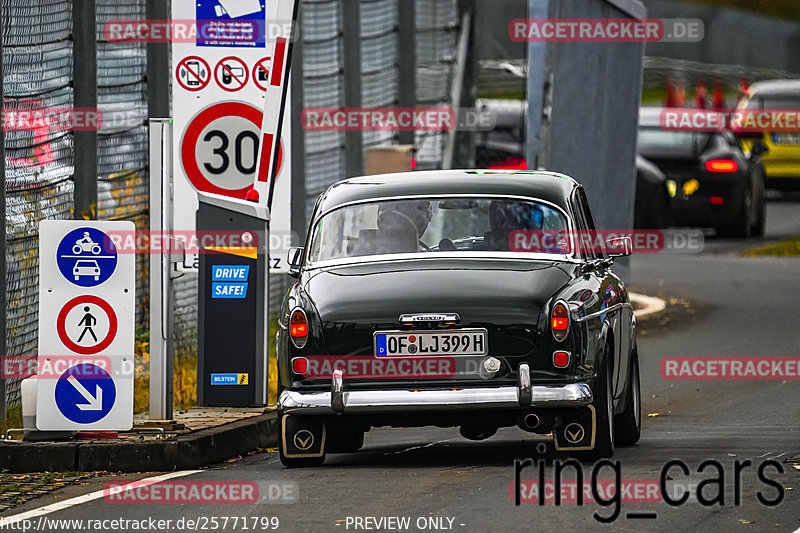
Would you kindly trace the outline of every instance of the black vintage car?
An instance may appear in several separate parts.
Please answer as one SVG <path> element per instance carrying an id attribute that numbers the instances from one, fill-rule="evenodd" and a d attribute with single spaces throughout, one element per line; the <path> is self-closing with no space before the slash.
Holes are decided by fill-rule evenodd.
<path id="1" fill-rule="evenodd" d="M 635 322 L 625 285 L 611 270 L 613 256 L 630 254 L 630 238 L 608 240 L 613 250 L 582 245 L 580 237 L 594 235 L 593 221 L 583 188 L 569 177 L 557 173 L 517 171 L 432 171 L 353 178 L 332 185 L 316 203 L 305 248 L 290 251 L 291 274 L 297 279 L 284 298 L 277 337 L 279 383 L 280 459 L 288 467 L 322 464 L 326 454 L 359 450 L 370 427 L 458 426 L 464 438 L 479 440 L 492 436 L 498 428 L 516 425 L 528 432 L 553 435 L 555 447 L 587 460 L 612 456 L 616 445 L 633 445 L 640 436 L 640 394 Z"/>

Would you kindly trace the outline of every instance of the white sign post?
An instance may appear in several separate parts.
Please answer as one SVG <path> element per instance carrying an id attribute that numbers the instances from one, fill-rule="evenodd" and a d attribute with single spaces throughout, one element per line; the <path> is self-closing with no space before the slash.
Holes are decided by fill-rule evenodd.
<path id="1" fill-rule="evenodd" d="M 39 342 L 36 424 L 38 430 L 130 430 L 133 424 L 133 406 L 135 295 L 135 250 L 119 250 L 114 243 L 135 233 L 133 222 L 62 221 L 46 220 L 40 223 Z"/>
<path id="2" fill-rule="evenodd" d="M 284 25 L 292 26 L 292 19 L 281 20 L 273 5 L 288 0 L 172 0 L 172 19 L 176 21 L 195 21 L 196 36 L 191 40 L 182 39 L 172 42 L 173 99 L 175 182 L 174 229 L 178 234 L 196 231 L 197 190 L 243 199 L 249 190 L 255 187 L 260 193 L 260 202 L 266 206 L 268 193 L 257 184 L 258 158 L 262 148 L 260 143 L 265 101 L 268 93 L 274 92 L 271 85 L 275 65 L 275 43 Z M 275 183 L 275 198 L 270 215 L 270 252 L 272 272 L 288 272 L 285 260 L 291 241 L 291 195 L 290 117 L 285 113 L 279 170 Z M 199 263 L 198 256 L 190 251 L 180 269 L 184 271 L 197 270 Z"/>

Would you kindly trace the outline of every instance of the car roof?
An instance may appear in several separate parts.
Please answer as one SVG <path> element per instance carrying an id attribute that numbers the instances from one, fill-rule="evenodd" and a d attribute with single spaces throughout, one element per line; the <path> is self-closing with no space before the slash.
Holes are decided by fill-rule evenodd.
<path id="1" fill-rule="evenodd" d="M 782 79 L 784 80 L 773 80 L 761 81 L 753 84 L 750 88 L 751 95 L 768 96 L 793 95 L 800 95 L 800 80 Z"/>
<path id="2" fill-rule="evenodd" d="M 569 199 L 573 190 L 580 186 L 574 179 L 559 173 L 543 171 L 467 170 L 435 170 L 387 174 L 352 178 L 335 183 L 322 195 L 317 213 L 323 213 L 342 205 L 355 202 L 406 196 L 433 196 L 459 194 L 476 195 L 514 195 L 543 200 L 559 207 L 570 214 Z"/>

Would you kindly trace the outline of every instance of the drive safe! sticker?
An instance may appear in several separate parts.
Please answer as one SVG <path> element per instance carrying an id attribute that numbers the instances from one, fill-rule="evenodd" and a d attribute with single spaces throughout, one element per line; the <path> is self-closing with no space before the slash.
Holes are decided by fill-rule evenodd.
<path id="1" fill-rule="evenodd" d="M 247 295 L 248 284 L 250 265 L 214 265 L 212 268 L 212 299 L 245 299 Z"/>

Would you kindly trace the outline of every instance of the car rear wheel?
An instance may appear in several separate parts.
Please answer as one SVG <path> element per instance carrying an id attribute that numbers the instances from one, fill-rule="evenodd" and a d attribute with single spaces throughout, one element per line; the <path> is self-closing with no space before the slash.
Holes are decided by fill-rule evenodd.
<path id="1" fill-rule="evenodd" d="M 617 444 L 624 446 L 629 446 L 635 444 L 640 439 L 641 431 L 641 398 L 638 353 L 638 350 L 635 345 L 632 354 L 630 377 L 630 384 L 628 390 L 626 401 L 626 409 L 620 415 L 615 417 L 614 421 L 615 425 L 615 435 Z"/>
<path id="2" fill-rule="evenodd" d="M 752 187 L 748 185 L 745 190 L 740 208 L 732 223 L 726 226 L 722 226 L 718 228 L 718 235 L 725 237 L 740 238 L 745 239 L 750 237 L 752 228 L 754 224 L 753 203 Z"/>
<path id="3" fill-rule="evenodd" d="M 763 237 L 765 233 L 766 215 L 766 191 L 764 181 L 760 180 L 758 201 L 757 206 L 757 210 L 755 223 L 752 232 L 753 235 L 759 237 Z"/>
<path id="4" fill-rule="evenodd" d="M 595 432 L 595 444 L 593 449 L 589 451 L 574 452 L 574 457 L 584 462 L 592 462 L 613 456 L 615 448 L 612 375 L 611 358 L 612 352 L 608 343 L 605 348 L 603 367 L 598 378 L 598 383 L 595 387 L 593 405 L 595 412 L 596 427 Z"/>
<path id="5" fill-rule="evenodd" d="M 670 198 L 667 191 L 663 190 L 658 192 L 651 202 L 650 210 L 647 216 L 647 221 L 644 229 L 650 229 L 654 230 L 667 228 L 671 225 L 672 213 Z"/>

